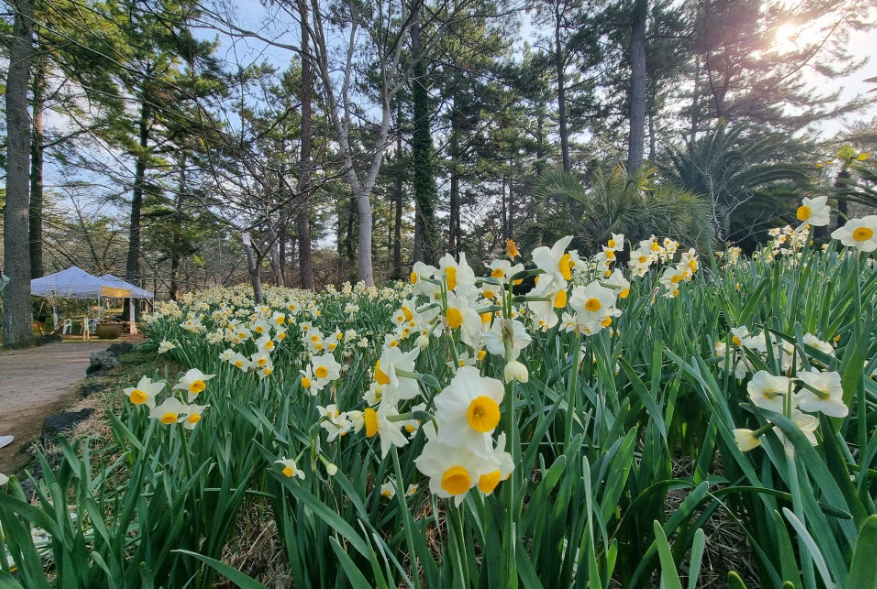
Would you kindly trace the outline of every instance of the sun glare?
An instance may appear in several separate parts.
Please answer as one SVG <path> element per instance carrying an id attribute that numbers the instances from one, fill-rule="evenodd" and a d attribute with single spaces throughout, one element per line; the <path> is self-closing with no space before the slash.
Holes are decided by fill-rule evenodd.
<path id="1" fill-rule="evenodd" d="M 798 49 L 801 42 L 798 28 L 795 24 L 787 23 L 779 27 L 776 31 L 774 45 L 777 51 L 781 53 L 786 53 Z"/>

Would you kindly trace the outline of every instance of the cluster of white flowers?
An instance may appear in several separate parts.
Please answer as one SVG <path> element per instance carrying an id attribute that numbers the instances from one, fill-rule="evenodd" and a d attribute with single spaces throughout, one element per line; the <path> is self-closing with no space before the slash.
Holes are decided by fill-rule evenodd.
<path id="1" fill-rule="evenodd" d="M 182 390 L 188 395 L 185 403 L 173 395 L 166 397 L 160 405 L 156 405 L 156 399 L 167 384 L 163 381 L 154 382 L 146 376 L 142 377 L 136 386 L 124 389 L 124 393 L 135 406 L 145 405 L 150 411 L 149 416 L 166 425 L 181 423 L 188 430 L 194 429 L 209 405 L 199 405 L 194 402 L 205 389 L 207 380 L 211 379 L 215 375 L 206 375 L 197 369 L 191 369 L 174 385 L 173 390 Z"/>
<path id="2" fill-rule="evenodd" d="M 746 325 L 731 329 L 731 345 L 739 352 L 732 357 L 734 361 L 730 368 L 734 373 L 735 378 L 742 379 L 755 370 L 746 354 L 742 353 L 743 348 L 759 353 L 763 360 L 767 360 L 769 352 L 784 372 L 803 369 L 803 360 L 793 344 L 780 338 L 773 339 L 771 349 L 768 348 L 767 337 L 763 331 L 751 335 Z M 829 343 L 820 339 L 808 331 L 803 337 L 804 344 L 833 357 L 835 353 L 833 346 Z M 724 359 L 728 353 L 728 345 L 724 342 L 716 342 L 715 347 L 715 356 Z"/>

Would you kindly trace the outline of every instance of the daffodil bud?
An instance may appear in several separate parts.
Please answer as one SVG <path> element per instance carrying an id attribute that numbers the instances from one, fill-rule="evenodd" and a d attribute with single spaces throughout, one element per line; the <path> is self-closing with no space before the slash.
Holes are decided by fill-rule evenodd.
<path id="1" fill-rule="evenodd" d="M 761 445 L 760 437 L 756 436 L 751 429 L 740 428 L 732 430 L 739 449 L 744 452 L 749 451 Z"/>
<path id="2" fill-rule="evenodd" d="M 527 366 L 516 360 L 512 360 L 506 364 L 504 371 L 504 376 L 507 383 L 515 380 L 524 383 L 528 382 L 529 376 Z"/>

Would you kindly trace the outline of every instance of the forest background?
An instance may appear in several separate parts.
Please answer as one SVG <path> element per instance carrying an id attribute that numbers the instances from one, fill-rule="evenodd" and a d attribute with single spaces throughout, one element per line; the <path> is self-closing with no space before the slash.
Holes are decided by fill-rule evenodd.
<path id="1" fill-rule="evenodd" d="M 800 197 L 830 194 L 841 211 L 877 204 L 877 119 L 873 53 L 876 0 L 770 0 L 288 0 L 240 3 L 217 0 L 9 0 L 2 24 L 5 189 L 1 193 L 4 270 L 13 280 L 4 295 L 4 343 L 20 343 L 30 337 L 30 286 L 18 276 L 38 277 L 75 264 L 95 274 L 113 272 L 173 300 L 188 291 L 250 280 L 259 299 L 262 283 L 309 288 L 356 279 L 372 283 L 406 277 L 415 261 L 434 263 L 444 253 L 465 254 L 473 265 L 493 256 L 512 238 L 528 249 L 571 233 L 581 253 L 593 254 L 615 232 L 637 240 L 655 232 L 710 251 L 737 245 L 749 250 L 766 240 L 768 229 L 793 221 Z"/>

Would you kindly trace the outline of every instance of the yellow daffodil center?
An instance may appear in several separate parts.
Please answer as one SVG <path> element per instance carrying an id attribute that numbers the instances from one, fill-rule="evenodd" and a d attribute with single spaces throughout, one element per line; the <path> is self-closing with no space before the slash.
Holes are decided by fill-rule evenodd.
<path id="1" fill-rule="evenodd" d="M 267 359 L 263 357 L 262 357 L 257 360 L 257 365 L 261 367 L 266 365 L 267 361 Z"/>
<path id="2" fill-rule="evenodd" d="M 558 265 L 558 268 L 564 280 L 571 281 L 571 268 L 574 263 L 569 253 L 562 255 Z"/>
<path id="3" fill-rule="evenodd" d="M 483 360 L 487 353 L 486 350 L 480 350 L 477 355 L 477 360 L 479 361 Z"/>
<path id="4" fill-rule="evenodd" d="M 315 375 L 319 378 L 326 378 L 328 375 L 328 371 L 327 367 L 323 366 L 318 366 L 315 371 Z"/>
<path id="5" fill-rule="evenodd" d="M 286 466 L 283 470 L 282 472 L 286 477 L 290 478 L 294 475 L 295 471 L 292 466 Z"/>
<path id="6" fill-rule="evenodd" d="M 413 318 L 413 314 L 409 308 L 405 306 L 403 306 L 401 310 L 403 314 L 406 321 L 411 321 Z"/>
<path id="7" fill-rule="evenodd" d="M 865 241 L 870 239 L 874 236 L 874 232 L 871 228 L 867 227 L 859 227 L 853 231 L 852 235 L 854 240 L 859 241 Z"/>
<path id="8" fill-rule="evenodd" d="M 404 428 L 408 433 L 412 433 L 416 430 L 415 426 L 411 425 L 408 425 L 404 426 Z"/>
<path id="9" fill-rule="evenodd" d="M 370 408 L 366 408 L 363 415 L 366 432 L 366 437 L 374 437 L 378 432 L 378 420 L 376 412 Z"/>
<path id="10" fill-rule="evenodd" d="M 315 343 L 319 341 L 319 335 L 315 334 L 313 335 L 312 335 L 310 339 L 312 343 Z"/>
<path id="11" fill-rule="evenodd" d="M 733 344 L 738 346 L 742 345 L 742 341 L 741 338 L 736 335 L 735 334 L 732 338 L 732 342 Z"/>
<path id="12" fill-rule="evenodd" d="M 491 277 L 493 278 L 500 279 L 504 277 L 505 273 L 503 269 L 501 268 L 495 268 L 491 273 Z"/>
<path id="13" fill-rule="evenodd" d="M 568 297 L 566 290 L 560 290 L 555 297 L 553 306 L 556 308 L 564 308 L 567 304 Z"/>
<path id="14" fill-rule="evenodd" d="M 204 390 L 206 385 L 203 380 L 197 379 L 190 384 L 188 389 L 190 393 L 194 394 L 198 394 Z"/>
<path id="15" fill-rule="evenodd" d="M 496 295 L 493 291 L 489 289 L 485 289 L 482 293 L 485 298 L 491 299 L 495 298 Z"/>
<path id="16" fill-rule="evenodd" d="M 394 339 L 389 343 L 390 347 L 398 347 L 399 343 L 399 341 Z"/>
<path id="17" fill-rule="evenodd" d="M 614 248 L 616 247 L 616 243 L 614 239 L 609 239 L 607 243 L 607 246 L 610 248 Z"/>
<path id="18" fill-rule="evenodd" d="M 129 396 L 130 399 L 133 404 L 138 405 L 145 403 L 148 399 L 148 395 L 144 392 L 138 389 L 134 389 Z"/>
<path id="19" fill-rule="evenodd" d="M 507 243 L 506 249 L 508 257 L 513 259 L 519 255 L 519 252 L 514 241 L 509 239 Z"/>
<path id="20" fill-rule="evenodd" d="M 201 415 L 196 413 L 195 413 L 188 416 L 187 420 L 189 424 L 193 425 L 197 423 L 201 420 Z"/>
<path id="21" fill-rule="evenodd" d="M 481 433 L 491 432 L 497 426 L 500 420 L 500 409 L 498 403 L 489 397 L 485 396 L 477 396 L 470 404 L 467 411 L 467 418 L 468 422 L 473 429 Z"/>
<path id="22" fill-rule="evenodd" d="M 441 481 L 442 489 L 451 495 L 458 495 L 466 493 L 471 486 L 471 478 L 467 470 L 461 466 L 454 466 L 443 473 Z"/>
<path id="23" fill-rule="evenodd" d="M 604 327 L 609 327 L 612 323 L 612 319 L 609 315 L 601 321 L 601 325 Z"/>
<path id="24" fill-rule="evenodd" d="M 242 368 L 243 366 L 243 361 L 239 359 L 235 362 L 235 366 L 238 368 Z"/>
<path id="25" fill-rule="evenodd" d="M 410 275 L 410 282 L 413 284 L 417 284 L 418 280 L 418 277 L 416 272 L 411 272 Z"/>
<path id="26" fill-rule="evenodd" d="M 447 312 L 447 316 L 448 324 L 451 329 L 455 329 L 459 327 L 462 323 L 462 314 L 458 309 L 454 308 L 449 308 Z"/>
<path id="27" fill-rule="evenodd" d="M 445 269 L 446 279 L 446 283 L 448 290 L 455 290 L 457 283 L 457 268 L 452 266 Z"/>
<path id="28" fill-rule="evenodd" d="M 386 385 L 390 383 L 390 378 L 380 367 L 380 360 L 378 360 L 376 364 L 374 374 L 376 382 L 381 385 Z"/>
<path id="29" fill-rule="evenodd" d="M 264 348 L 268 350 L 272 350 L 274 347 L 274 342 L 270 340 L 266 342 L 265 341 Z"/>
<path id="30" fill-rule="evenodd" d="M 265 329 L 261 326 L 256 326 L 255 329 L 256 332 L 260 334 L 262 334 L 264 330 Z"/>
<path id="31" fill-rule="evenodd" d="M 801 205 L 797 210 L 797 219 L 801 221 L 805 221 L 809 219 L 812 214 L 812 208 L 806 205 Z"/>
<path id="32" fill-rule="evenodd" d="M 493 312 L 487 312 L 480 314 L 480 316 L 482 324 L 486 324 L 490 322 L 493 316 Z"/>
<path id="33" fill-rule="evenodd" d="M 497 470 L 490 473 L 485 474 L 480 477 L 478 482 L 478 486 L 482 493 L 489 494 L 496 488 L 501 479 L 501 474 L 499 470 Z"/>
<path id="34" fill-rule="evenodd" d="M 306 389 L 309 389 L 311 385 L 311 381 L 308 377 L 304 376 L 301 379 L 301 386 Z"/>
<path id="35" fill-rule="evenodd" d="M 591 312 L 595 312 L 599 311 L 602 307 L 601 302 L 596 298 L 589 298 L 585 303 L 584 307 L 587 311 Z"/>
<path id="36" fill-rule="evenodd" d="M 682 279 L 682 275 L 678 274 L 671 276 L 671 281 L 673 284 L 677 284 Z"/>
<path id="37" fill-rule="evenodd" d="M 381 491 L 381 496 L 384 497 L 391 497 L 392 495 L 392 491 L 389 489 L 385 489 Z"/>
<path id="38" fill-rule="evenodd" d="M 168 425 L 176 423 L 178 417 L 176 413 L 171 412 L 167 412 L 161 416 L 160 421 L 164 424 Z"/>
<path id="39" fill-rule="evenodd" d="M 646 256 L 640 256 L 638 259 L 639 263 L 642 264 L 646 264 L 648 260 L 648 257 Z"/>
<path id="40" fill-rule="evenodd" d="M 627 288 L 625 289 L 619 293 L 620 298 L 625 299 L 627 298 L 630 292 L 630 290 L 631 289 Z"/>
<path id="41" fill-rule="evenodd" d="M 697 271 L 698 267 L 698 264 L 696 260 L 691 260 L 688 265 L 691 270 L 693 271 Z"/>
<path id="42" fill-rule="evenodd" d="M 657 242 L 653 242 L 650 246 L 651 251 L 657 252 L 660 248 L 660 247 Z"/>

